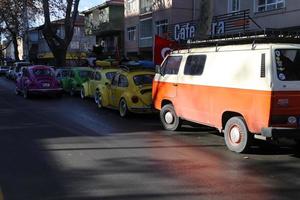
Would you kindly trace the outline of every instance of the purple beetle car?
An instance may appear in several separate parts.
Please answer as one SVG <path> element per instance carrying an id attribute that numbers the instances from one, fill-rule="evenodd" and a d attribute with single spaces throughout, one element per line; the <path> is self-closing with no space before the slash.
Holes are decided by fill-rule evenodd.
<path id="1" fill-rule="evenodd" d="M 24 67 L 22 68 L 21 73 L 18 74 L 16 85 L 16 89 L 15 91 L 17 95 L 21 93 L 22 93 L 24 98 L 28 98 L 30 95 L 37 94 L 49 94 L 59 96 L 63 95 L 62 94 L 62 89 L 58 81 L 55 77 L 55 73 L 53 69 L 51 67 L 38 65 L 39 66 L 34 66 Z"/>

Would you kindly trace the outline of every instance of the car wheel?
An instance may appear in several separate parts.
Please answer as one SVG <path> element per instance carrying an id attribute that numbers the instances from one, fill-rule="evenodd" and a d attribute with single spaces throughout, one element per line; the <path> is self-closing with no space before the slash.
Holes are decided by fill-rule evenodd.
<path id="1" fill-rule="evenodd" d="M 30 97 L 29 93 L 27 89 L 24 89 L 23 94 L 24 99 L 28 99 Z"/>
<path id="2" fill-rule="evenodd" d="M 172 104 L 168 104 L 164 106 L 163 106 L 160 112 L 160 119 L 163 125 L 163 126 L 166 130 L 173 131 L 179 130 L 181 128 L 182 120 L 178 117 Z"/>
<path id="3" fill-rule="evenodd" d="M 81 99 L 85 99 L 85 92 L 83 86 L 80 91 L 80 95 Z"/>
<path id="4" fill-rule="evenodd" d="M 251 142 L 252 138 L 248 130 L 245 120 L 241 117 L 232 117 L 232 118 L 228 120 L 225 126 L 224 135 L 225 142 L 228 149 L 232 151 L 237 153 L 241 153 L 245 152 L 249 149 Z"/>
<path id="5" fill-rule="evenodd" d="M 97 90 L 95 93 L 94 98 L 96 105 L 97 103 L 98 108 L 102 108 L 103 106 L 102 101 L 102 97 L 101 92 Z"/>
<path id="6" fill-rule="evenodd" d="M 71 95 L 69 96 L 74 96 L 75 95 L 75 91 L 74 88 L 71 88 L 69 94 Z"/>
<path id="7" fill-rule="evenodd" d="M 63 94 L 62 93 L 58 93 L 54 96 L 56 96 L 56 98 L 62 98 Z"/>
<path id="8" fill-rule="evenodd" d="M 129 112 L 126 100 L 123 98 L 122 98 L 119 103 L 119 113 L 121 117 L 127 117 L 129 114 Z"/>
<path id="9" fill-rule="evenodd" d="M 18 95 L 20 94 L 20 92 L 16 86 L 15 90 L 15 94 Z"/>

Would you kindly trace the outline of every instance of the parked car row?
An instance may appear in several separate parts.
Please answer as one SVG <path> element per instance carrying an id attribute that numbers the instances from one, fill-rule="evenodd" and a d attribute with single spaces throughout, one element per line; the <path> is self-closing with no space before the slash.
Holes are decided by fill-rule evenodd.
<path id="1" fill-rule="evenodd" d="M 17 62 L 12 66 L 7 66 L 1 67 L 0 72 L 1 75 L 5 75 L 8 79 L 16 81 L 15 80 L 17 79 L 18 75 L 19 74 L 22 67 L 26 66 L 30 66 L 32 64 L 28 62 Z"/>
<path id="2" fill-rule="evenodd" d="M 16 76 L 16 83 L 15 92 L 17 95 L 21 95 L 25 98 L 29 98 L 34 95 L 46 95 L 60 97 L 64 92 L 72 96 L 78 96 L 84 99 L 94 99 L 94 101 L 99 108 L 103 108 L 104 107 L 118 110 L 121 117 L 125 117 L 131 113 L 150 113 L 154 112 L 152 104 L 152 82 L 155 74 L 153 70 L 148 68 L 148 69 L 140 66 L 134 65 L 93 69 L 88 67 L 59 68 L 55 70 L 53 67 L 40 65 L 35 65 L 31 66 L 22 66 Z"/>

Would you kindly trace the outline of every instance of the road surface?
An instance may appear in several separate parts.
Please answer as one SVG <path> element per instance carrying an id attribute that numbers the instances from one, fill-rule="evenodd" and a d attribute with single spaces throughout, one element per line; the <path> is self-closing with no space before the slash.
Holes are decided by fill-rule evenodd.
<path id="1" fill-rule="evenodd" d="M 27 100 L 14 94 L 14 84 L 1 76 L 0 84 L 0 186 L 4 200 L 62 199 L 67 200 L 118 200 L 143 200 L 206 199 L 219 199 L 223 200 L 236 199 L 298 199 L 300 195 L 300 172 L 299 151 L 290 146 L 255 148 L 248 154 L 236 154 L 228 151 L 224 145 L 223 138 L 214 130 L 202 127 L 186 127 L 183 131 L 173 134 L 162 129 L 157 115 L 144 116 L 140 115 L 134 115 L 127 119 L 121 119 L 116 111 L 106 109 L 98 110 L 92 101 L 66 96 L 60 99 L 52 98 L 35 98 Z"/>

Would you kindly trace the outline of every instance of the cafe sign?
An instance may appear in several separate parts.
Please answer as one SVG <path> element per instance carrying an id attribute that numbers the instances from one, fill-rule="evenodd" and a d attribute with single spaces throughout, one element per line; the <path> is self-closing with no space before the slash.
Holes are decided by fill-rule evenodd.
<path id="1" fill-rule="evenodd" d="M 195 37 L 196 31 L 196 25 L 193 23 L 187 22 L 189 23 L 177 24 L 174 27 L 174 38 L 176 41 L 185 40 L 191 39 Z"/>

